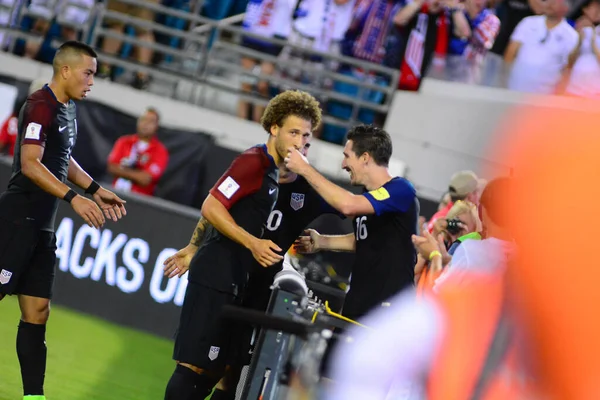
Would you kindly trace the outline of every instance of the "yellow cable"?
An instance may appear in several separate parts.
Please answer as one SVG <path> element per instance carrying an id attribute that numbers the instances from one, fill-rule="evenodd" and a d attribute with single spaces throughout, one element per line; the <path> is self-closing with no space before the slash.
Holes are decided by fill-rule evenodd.
<path id="1" fill-rule="evenodd" d="M 366 326 L 341 315 L 334 312 L 329 308 L 328 301 L 325 301 L 325 307 L 326 313 L 337 318 L 356 325 L 369 329 L 372 329 Z"/>
<path id="2" fill-rule="evenodd" d="M 315 311 L 312 317 L 311 323 L 315 324 L 314 323 L 316 320 L 318 313 L 318 311 Z"/>

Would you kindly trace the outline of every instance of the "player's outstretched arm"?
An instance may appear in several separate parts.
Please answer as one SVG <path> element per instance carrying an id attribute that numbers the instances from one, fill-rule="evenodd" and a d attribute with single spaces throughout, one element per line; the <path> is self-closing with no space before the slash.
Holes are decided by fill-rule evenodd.
<path id="1" fill-rule="evenodd" d="M 188 245 L 164 261 L 164 275 L 170 278 L 176 276 L 180 277 L 186 273 L 189 269 L 190 264 L 193 257 L 201 245 L 204 241 L 209 223 L 205 218 L 201 216 L 198 222 Z"/>
<path id="2" fill-rule="evenodd" d="M 251 251 L 255 259 L 264 267 L 271 266 L 284 258 L 275 252 L 282 252 L 280 247 L 270 240 L 259 239 L 250 234 L 237 224 L 225 206 L 216 198 L 213 195 L 209 194 L 203 204 L 201 212 L 211 225 L 221 233 L 230 239 L 242 245 Z"/>
<path id="3" fill-rule="evenodd" d="M 122 218 L 126 213 L 125 205 L 126 201 L 121 199 L 112 192 L 98 185 L 81 167 L 72 156 L 69 163 L 68 176 L 68 180 L 72 183 L 92 194 L 94 200 L 103 212 L 106 218 L 112 219 L 115 222 Z"/>
<path id="4" fill-rule="evenodd" d="M 330 251 L 349 252 L 354 252 L 356 243 L 353 232 L 345 235 L 322 235 L 313 229 L 307 229 L 302 236 L 298 237 L 294 243 L 294 248 L 298 253 L 307 254 L 315 253 L 322 250 Z"/>
<path id="5" fill-rule="evenodd" d="M 88 225 L 99 228 L 104 224 L 105 220 L 103 215 L 98 206 L 90 200 L 71 191 L 71 189 L 52 174 L 41 162 L 44 152 L 44 147 L 36 144 L 23 144 L 21 147 L 21 170 L 22 174 L 43 190 L 48 193 L 58 198 L 69 201 L 75 212 L 85 220 Z M 66 195 L 71 193 L 67 200 Z"/>
<path id="6" fill-rule="evenodd" d="M 295 149 L 289 149 L 288 155 L 285 159 L 286 167 L 292 171 L 304 177 L 325 201 L 341 213 L 347 216 L 375 214 L 375 211 L 371 203 L 363 195 L 356 195 L 337 185 L 328 180 L 315 169 L 309 165 L 307 160 L 300 152 Z"/>

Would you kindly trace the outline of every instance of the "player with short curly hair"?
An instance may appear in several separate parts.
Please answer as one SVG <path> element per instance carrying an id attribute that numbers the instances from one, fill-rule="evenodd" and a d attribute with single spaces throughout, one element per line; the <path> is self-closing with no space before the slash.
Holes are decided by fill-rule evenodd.
<path id="1" fill-rule="evenodd" d="M 256 146 L 239 155 L 210 191 L 202 207 L 202 216 L 188 245 L 167 262 L 167 274 L 178 274 L 183 261 L 190 260 L 188 282 L 175 343 L 173 358 L 178 364 L 166 388 L 165 400 L 202 399 L 209 395 L 216 383 L 224 376 L 226 369 L 236 361 L 244 339 L 239 330 L 220 319 L 221 310 L 224 305 L 241 305 L 249 274 L 256 263 L 263 267 L 268 267 L 282 261 L 282 249 L 270 240 L 262 239 L 263 230 L 278 196 L 279 184 L 279 169 L 289 148 L 302 149 L 321 119 L 319 104 L 309 93 L 294 91 L 285 91 L 271 100 L 262 120 L 269 137 L 266 144 Z"/>

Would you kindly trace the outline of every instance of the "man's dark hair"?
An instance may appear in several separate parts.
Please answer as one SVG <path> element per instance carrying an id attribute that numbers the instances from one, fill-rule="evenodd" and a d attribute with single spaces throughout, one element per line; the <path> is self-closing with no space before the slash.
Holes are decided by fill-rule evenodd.
<path id="1" fill-rule="evenodd" d="M 480 198 L 480 204 L 486 211 L 487 216 L 492 220 L 492 222 L 500 227 L 505 228 L 509 226 L 510 208 L 511 199 L 513 199 L 513 179 L 508 177 L 502 177 L 490 181 L 486 186 Z"/>
<path id="2" fill-rule="evenodd" d="M 266 132 L 270 133 L 272 125 L 283 126 L 286 118 L 292 115 L 311 122 L 313 131 L 317 129 L 321 122 L 322 114 L 319 103 L 313 96 L 306 92 L 295 90 L 287 90 L 274 97 L 269 103 L 261 119 L 261 124 Z"/>
<path id="3" fill-rule="evenodd" d="M 353 145 L 352 149 L 358 157 L 365 153 L 369 154 L 378 166 L 388 167 L 393 149 L 390 135 L 384 130 L 373 125 L 359 125 L 351 128 L 347 135 L 347 140 L 352 140 Z"/>
<path id="4" fill-rule="evenodd" d="M 93 48 L 84 43 L 77 41 L 67 41 L 60 46 L 56 52 L 53 61 L 53 68 L 55 73 L 65 64 L 68 59 L 74 55 L 85 55 L 89 56 L 93 58 L 97 58 L 97 54 Z"/>

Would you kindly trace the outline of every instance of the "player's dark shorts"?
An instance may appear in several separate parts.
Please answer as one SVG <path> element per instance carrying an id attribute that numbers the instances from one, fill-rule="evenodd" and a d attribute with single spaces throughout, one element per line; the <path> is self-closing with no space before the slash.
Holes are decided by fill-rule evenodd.
<path id="1" fill-rule="evenodd" d="M 241 303 L 240 298 L 232 294 L 219 291 L 193 282 L 189 282 L 187 288 L 181 312 L 179 327 L 176 334 L 173 359 L 180 362 L 189 364 L 214 373 L 222 373 L 226 365 L 231 365 L 233 361 L 239 358 L 239 354 L 243 349 L 246 339 L 246 331 L 239 328 L 240 324 L 230 321 L 224 320 L 221 315 L 222 308 L 227 305 L 237 305 Z"/>
<path id="2" fill-rule="evenodd" d="M 52 232 L 39 230 L 32 221 L 23 219 L 13 221 L 0 217 L 0 294 L 20 294 L 51 299 L 55 273 L 56 253 L 56 235 Z"/>
<path id="3" fill-rule="evenodd" d="M 284 46 L 277 45 L 269 42 L 261 41 L 261 40 L 249 37 L 243 37 L 242 42 L 243 46 L 262 53 L 268 54 L 272 56 L 278 56 L 281 52 Z M 276 38 L 284 40 L 286 38 L 276 36 Z"/>

